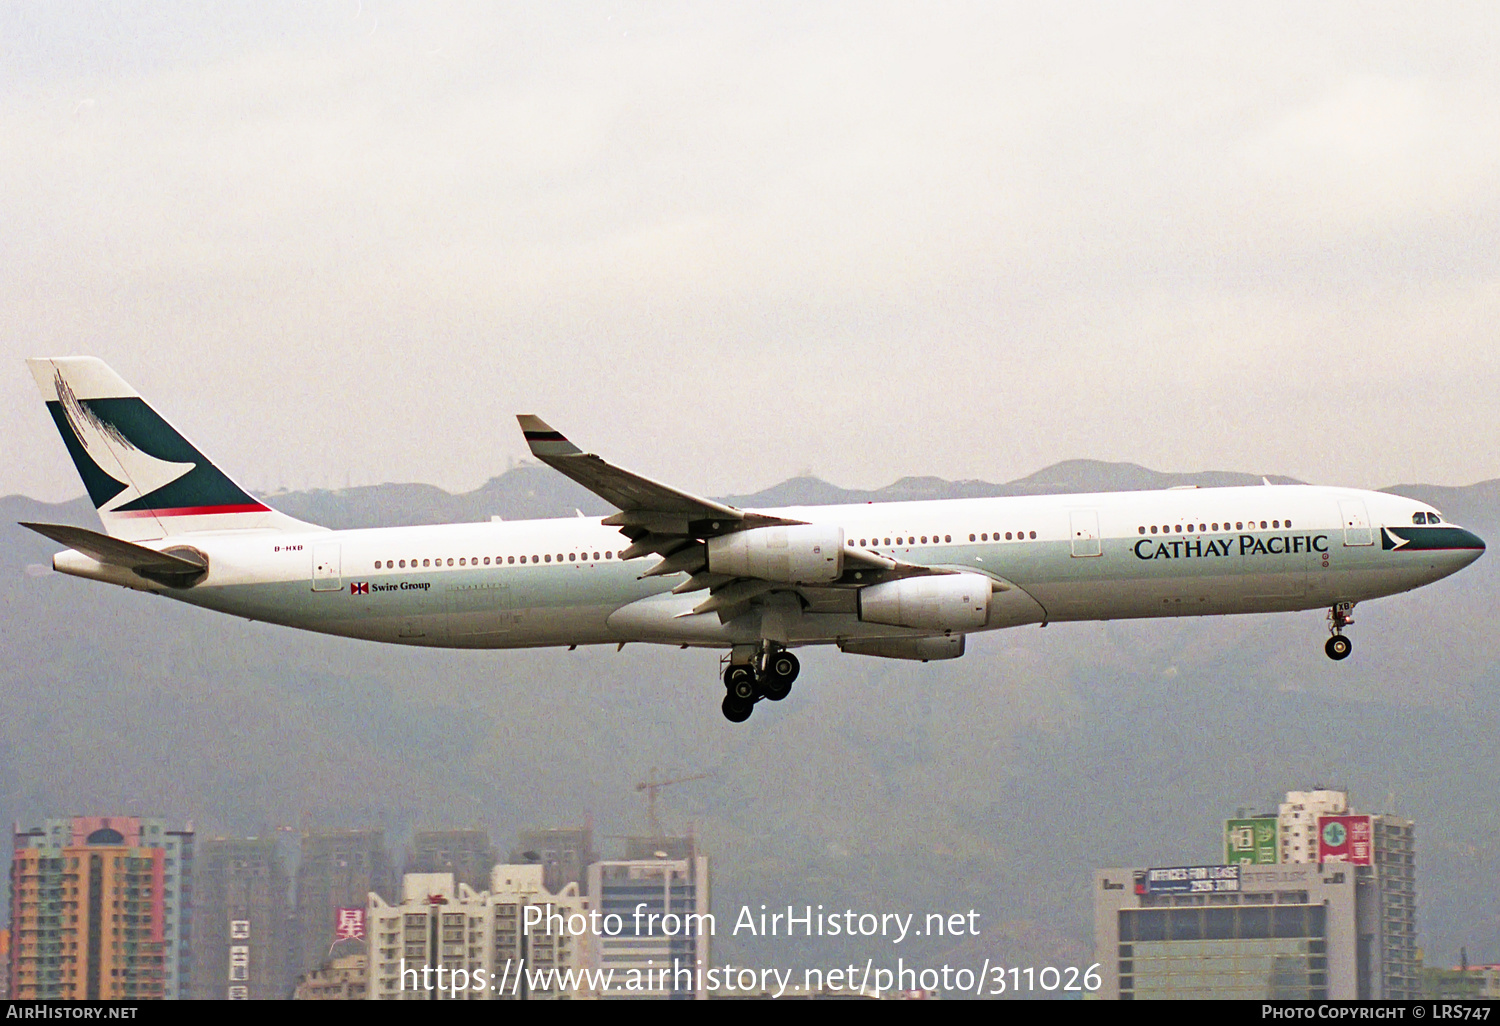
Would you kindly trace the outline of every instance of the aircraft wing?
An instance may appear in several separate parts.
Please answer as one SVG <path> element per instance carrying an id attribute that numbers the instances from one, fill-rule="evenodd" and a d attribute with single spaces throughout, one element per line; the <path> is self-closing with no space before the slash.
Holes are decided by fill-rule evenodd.
<path id="1" fill-rule="evenodd" d="M 597 455 L 585 453 L 535 415 L 520 415 L 518 419 L 533 456 L 617 507 L 621 512 L 605 519 L 603 523 L 620 528 L 635 544 L 620 556 L 629 559 L 652 551 L 669 556 L 691 541 L 761 526 L 794 525 L 802 522 L 747 511 L 687 493 L 610 464 Z"/>
<path id="2" fill-rule="evenodd" d="M 789 584 L 708 573 L 704 542 L 709 538 L 762 527 L 804 525 L 799 521 L 745 510 L 687 493 L 615 466 L 596 455 L 584 452 L 559 432 L 534 415 L 517 416 L 532 455 L 620 509 L 602 522 L 617 527 L 632 543 L 618 555 L 627 561 L 652 552 L 664 557 L 641 576 L 687 573 L 689 578 L 673 590 L 678 593 L 709 589 L 711 594 L 692 613 L 716 612 L 726 621 L 746 610 L 756 599 L 773 590 L 795 588 Z M 849 568 L 850 583 L 868 584 L 901 577 L 948 573 L 952 571 L 906 563 L 860 548 L 846 546 L 843 551 L 844 565 Z"/>

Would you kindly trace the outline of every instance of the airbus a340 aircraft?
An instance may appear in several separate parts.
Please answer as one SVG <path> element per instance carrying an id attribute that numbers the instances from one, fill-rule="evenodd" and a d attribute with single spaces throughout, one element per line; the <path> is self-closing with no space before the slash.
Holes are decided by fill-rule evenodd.
<path id="1" fill-rule="evenodd" d="M 830 643 L 849 653 L 921 661 L 960 657 L 970 632 L 1060 621 L 1329 609 L 1328 656 L 1339 661 L 1352 651 L 1345 633 L 1355 603 L 1409 590 L 1448 576 L 1478 559 L 1485 543 L 1423 503 L 1383 493 L 1314 486 L 1259 486 L 746 510 L 679 491 L 586 454 L 534 415 L 518 418 L 533 455 L 618 508 L 608 517 L 332 531 L 292 519 L 254 498 L 220 471 L 98 358 L 70 357 L 27 361 L 105 528 L 103 533 L 67 525 L 24 525 L 68 547 L 53 557 L 58 572 L 158 594 L 245 618 L 372 641 L 460 648 L 506 648 L 644 642 L 724 650 L 724 716 L 743 722 L 760 699 L 784 699 L 800 669 L 793 648 Z"/>

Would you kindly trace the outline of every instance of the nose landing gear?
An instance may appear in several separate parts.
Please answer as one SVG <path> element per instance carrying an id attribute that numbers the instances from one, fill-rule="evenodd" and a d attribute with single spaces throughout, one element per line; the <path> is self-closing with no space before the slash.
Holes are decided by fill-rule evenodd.
<path id="1" fill-rule="evenodd" d="M 1353 603 L 1337 603 L 1331 607 L 1328 615 L 1331 635 L 1325 645 L 1325 651 L 1329 658 L 1338 661 L 1348 658 L 1352 651 L 1352 643 L 1341 631 L 1355 622 L 1352 616 Z"/>
<path id="2" fill-rule="evenodd" d="M 743 722 L 749 718 L 756 702 L 763 698 L 778 702 L 787 697 L 800 671 L 800 662 L 793 654 L 768 645 L 758 653 L 752 662 L 731 663 L 723 674 L 727 693 L 721 707 L 726 719 L 736 723 Z"/>

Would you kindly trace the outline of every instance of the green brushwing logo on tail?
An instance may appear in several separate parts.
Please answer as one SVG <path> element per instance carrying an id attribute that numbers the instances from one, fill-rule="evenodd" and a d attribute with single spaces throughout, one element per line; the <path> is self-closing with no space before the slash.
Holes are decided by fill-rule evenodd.
<path id="1" fill-rule="evenodd" d="M 54 377 L 58 398 L 46 404 L 83 481 L 92 503 L 102 512 L 124 515 L 207 515 L 268 510 L 215 467 L 138 396 L 79 400 L 60 373 Z"/>

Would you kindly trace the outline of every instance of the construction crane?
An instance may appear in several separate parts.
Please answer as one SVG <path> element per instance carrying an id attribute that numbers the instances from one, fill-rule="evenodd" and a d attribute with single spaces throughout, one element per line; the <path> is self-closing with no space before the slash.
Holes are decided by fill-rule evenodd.
<path id="1" fill-rule="evenodd" d="M 652 766 L 647 781 L 636 783 L 635 788 L 637 792 L 646 792 L 648 800 L 648 818 L 653 837 L 666 837 L 658 817 L 656 807 L 658 793 L 661 788 L 685 782 L 707 778 L 713 774 L 704 773 L 667 779 L 658 779 L 658 769 Z"/>

